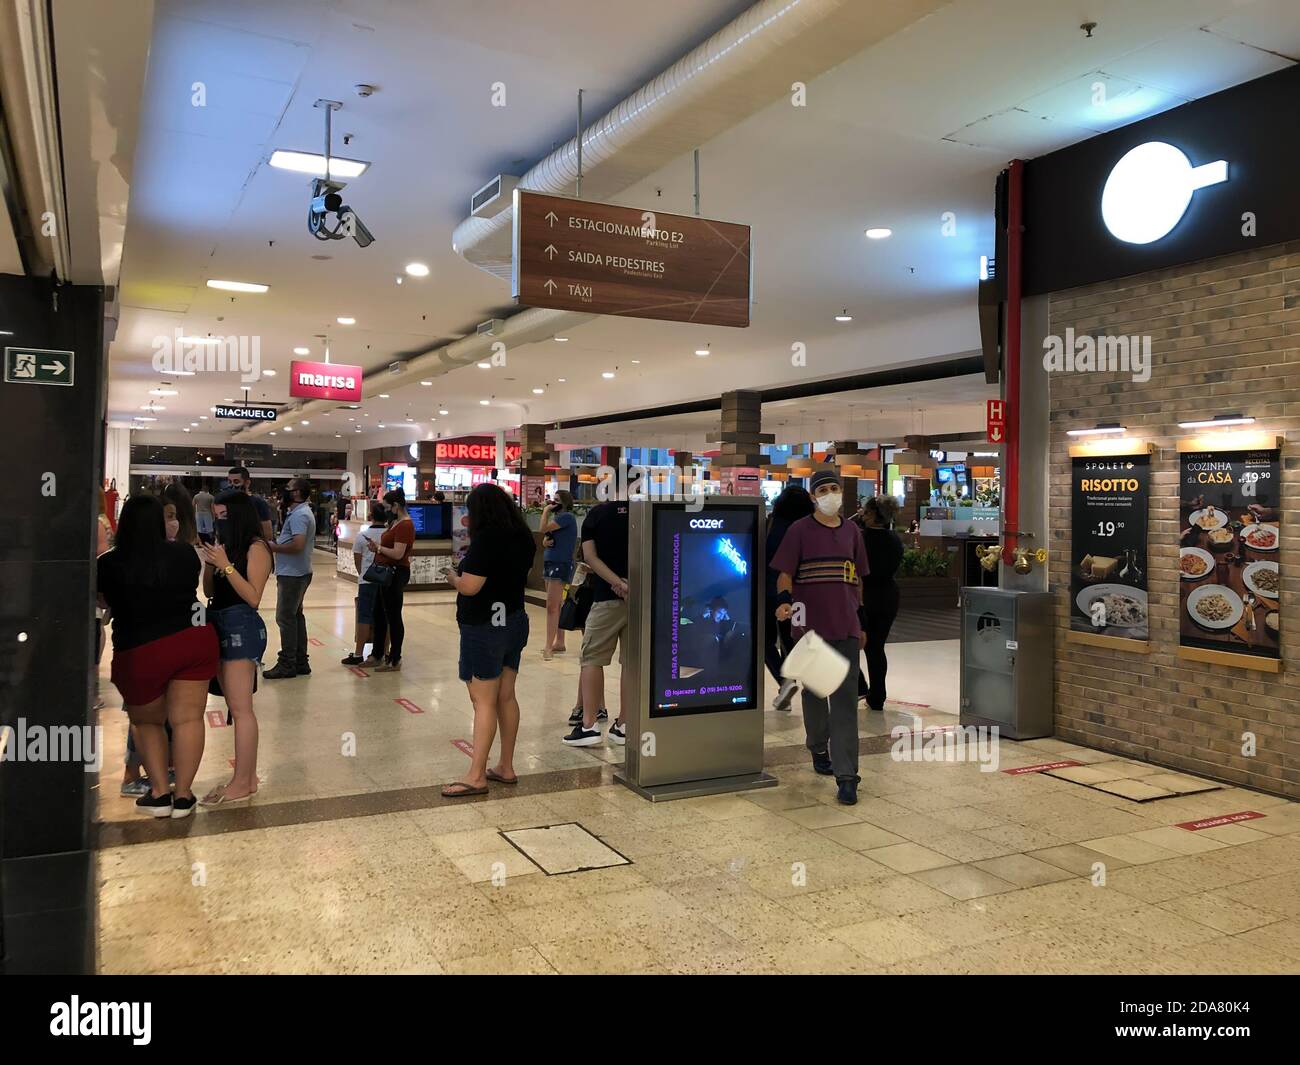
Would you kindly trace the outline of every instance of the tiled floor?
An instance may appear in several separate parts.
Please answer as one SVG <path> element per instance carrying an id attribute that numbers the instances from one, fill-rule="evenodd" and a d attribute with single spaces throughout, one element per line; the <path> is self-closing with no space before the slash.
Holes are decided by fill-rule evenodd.
<path id="1" fill-rule="evenodd" d="M 1300 973 L 1300 805 L 1232 788 L 1141 803 L 1042 773 L 986 772 L 972 762 L 896 762 L 884 737 L 863 744 L 861 802 L 850 809 L 834 804 L 834 789 L 805 764 L 799 716 L 769 713 L 768 761 L 779 788 L 652 805 L 610 781 L 611 748 L 570 751 L 558 743 L 575 682 L 576 654 L 544 664 L 533 652 L 520 675 L 524 719 L 518 788 L 460 805 L 442 801 L 430 787 L 464 769 L 465 757 L 451 741 L 471 735 L 468 702 L 455 676 L 454 626 L 445 596 L 411 597 L 404 673 L 360 679 L 340 670 L 351 590 L 317 580 L 309 599 L 314 676 L 267 685 L 258 698 L 265 782 L 251 813 L 205 812 L 186 822 L 131 825 L 133 841 L 100 852 L 100 968 L 106 972 L 587 972 Z M 577 823 L 630 863 L 549 876 L 502 832 Z M 946 643 L 903 644 L 891 651 L 895 696 L 930 706 L 925 723 L 947 722 L 956 670 Z M 1000 744 L 998 770 L 1067 759 L 1114 768 L 1133 764 L 1052 740 Z M 609 852 L 583 836 L 533 834 L 537 859 L 552 868 L 591 865 Z M 212 728 L 201 784 L 218 781 L 230 755 L 230 729 Z M 129 803 L 105 791 L 100 813 L 109 822 L 136 821 Z M 1261 818 L 1191 832 L 1178 824 L 1243 811 Z M 900 706 L 880 720 L 864 714 L 864 737 L 910 719 Z M 357 757 L 340 756 L 340 735 L 356 733 Z M 104 714 L 120 752 L 120 715 Z"/>

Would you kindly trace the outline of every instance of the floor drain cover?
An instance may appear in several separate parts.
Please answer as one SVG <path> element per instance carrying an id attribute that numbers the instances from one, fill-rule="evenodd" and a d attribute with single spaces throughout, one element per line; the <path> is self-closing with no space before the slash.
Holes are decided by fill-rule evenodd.
<path id="1" fill-rule="evenodd" d="M 1160 767 L 1136 762 L 1116 760 L 1044 771 L 1047 775 L 1138 802 L 1145 802 L 1220 789 L 1221 785 L 1190 776 L 1171 772 Z"/>
<path id="2" fill-rule="evenodd" d="M 562 874 L 629 864 L 630 860 L 617 852 L 576 822 L 502 832 L 503 836 L 522 853 L 549 875 Z"/>

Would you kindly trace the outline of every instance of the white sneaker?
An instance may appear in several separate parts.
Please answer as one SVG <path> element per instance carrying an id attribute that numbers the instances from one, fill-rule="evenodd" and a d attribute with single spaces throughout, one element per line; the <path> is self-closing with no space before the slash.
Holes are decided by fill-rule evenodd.
<path id="1" fill-rule="evenodd" d="M 773 709 L 779 711 L 791 711 L 793 698 L 797 690 L 797 682 L 792 679 L 784 679 L 781 684 L 779 691 L 772 704 Z"/>
<path id="2" fill-rule="evenodd" d="M 583 727 L 582 723 L 575 725 L 572 731 L 561 739 L 565 745 L 578 747 L 593 746 L 602 742 L 602 735 L 599 728 L 587 729 Z"/>
<path id="3" fill-rule="evenodd" d="M 626 733 L 624 724 L 620 721 L 616 721 L 610 727 L 608 731 L 608 737 L 609 741 L 617 745 L 625 745 L 626 741 Z"/>

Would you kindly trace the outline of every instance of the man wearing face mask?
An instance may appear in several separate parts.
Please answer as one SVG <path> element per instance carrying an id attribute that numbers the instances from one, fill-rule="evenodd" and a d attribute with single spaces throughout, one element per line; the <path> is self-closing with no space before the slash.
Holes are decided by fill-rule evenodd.
<path id="1" fill-rule="evenodd" d="M 270 507 L 265 500 L 253 492 L 251 477 L 247 468 L 240 466 L 231 468 L 228 472 L 228 480 L 229 488 L 235 491 L 243 492 L 248 495 L 257 511 L 258 517 L 261 522 L 263 537 L 269 544 L 273 538 Z"/>
<path id="2" fill-rule="evenodd" d="M 842 491 L 838 476 L 832 471 L 815 472 L 808 487 L 818 510 L 792 524 L 770 564 L 778 573 L 776 618 L 791 621 L 795 642 L 811 629 L 852 663 L 838 689 L 824 700 L 805 690 L 802 697 L 806 739 L 816 773 L 835 776 L 838 786 L 837 801 L 848 806 L 857 803 L 858 769 L 857 666 L 865 642 L 861 620 L 863 578 L 869 570 L 863 538 L 857 526 L 841 517 Z"/>
<path id="3" fill-rule="evenodd" d="M 263 674 L 265 679 L 279 679 L 310 674 L 307 637 L 303 602 L 312 578 L 311 554 L 314 544 L 315 522 L 309 503 L 310 483 L 306 478 L 292 478 L 282 492 L 283 523 L 275 543 L 269 544 L 274 557 L 277 588 L 276 621 L 280 636 L 280 649 L 276 666 Z"/>

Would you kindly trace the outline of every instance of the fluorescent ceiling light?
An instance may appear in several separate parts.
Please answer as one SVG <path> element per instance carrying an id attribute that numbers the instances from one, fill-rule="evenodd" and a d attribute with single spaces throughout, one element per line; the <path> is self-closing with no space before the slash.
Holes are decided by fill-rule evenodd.
<path id="1" fill-rule="evenodd" d="M 336 318 L 336 322 L 341 325 L 349 326 L 355 324 L 356 320 L 354 317 L 341 316 Z"/>
<path id="2" fill-rule="evenodd" d="M 330 155 L 329 175 L 326 175 L 325 157 L 318 153 L 303 152 L 290 150 L 278 149 L 271 154 L 270 165 L 277 168 L 321 177 L 344 178 L 358 177 L 369 168 L 369 162 Z"/>
<path id="3" fill-rule="evenodd" d="M 271 377 L 276 376 L 276 371 L 272 369 L 264 369 L 261 375 Z"/>
<path id="4" fill-rule="evenodd" d="M 449 411 L 441 408 L 438 412 L 440 415 L 447 416 L 449 413 Z"/>
<path id="5" fill-rule="evenodd" d="M 486 370 L 491 368 L 491 363 L 484 361 L 476 363 L 478 368 Z"/>
<path id="6" fill-rule="evenodd" d="M 178 391 L 176 390 L 161 388 L 148 390 L 150 395 L 161 396 L 174 396 L 178 395 Z"/>
<path id="7" fill-rule="evenodd" d="M 208 416 L 199 416 L 200 421 L 201 420 L 208 420 Z"/>
<path id="8" fill-rule="evenodd" d="M 1121 434 L 1127 432 L 1127 427 L 1116 424 L 1109 425 L 1100 425 L 1090 428 L 1068 430 L 1066 435 L 1075 436 L 1081 436 L 1115 434 Z"/>
<path id="9" fill-rule="evenodd" d="M 190 433 L 192 429 L 188 428 L 184 428 L 181 430 L 185 433 Z"/>
<path id="10" fill-rule="evenodd" d="M 613 379 L 615 376 L 615 372 L 606 371 L 601 374 L 604 379 Z"/>
<path id="11" fill-rule="evenodd" d="M 710 351 L 707 347 L 702 349 L 696 349 L 694 352 L 696 356 L 702 357 L 706 357 L 710 355 Z"/>
<path id="12" fill-rule="evenodd" d="M 300 423 L 304 426 L 310 425 L 310 421 L 308 420 L 304 420 Z"/>
<path id="13" fill-rule="evenodd" d="M 418 262 L 413 262 L 406 265 L 405 270 L 406 274 L 413 277 L 425 277 L 429 275 L 430 269 L 426 264 Z"/>
<path id="14" fill-rule="evenodd" d="M 156 418 L 138 415 L 134 416 L 134 420 L 142 422 L 155 422 L 158 420 Z"/>
<path id="15" fill-rule="evenodd" d="M 884 227 L 873 227 L 865 230 L 865 235 L 868 239 L 877 240 L 886 239 L 892 235 L 892 230 Z"/>
<path id="16" fill-rule="evenodd" d="M 294 354 L 298 355 L 303 356 L 310 354 L 310 349 L 306 347 L 295 347 L 293 350 Z"/>
<path id="17" fill-rule="evenodd" d="M 541 388 L 535 388 L 531 390 L 535 394 L 539 395 L 544 394 L 545 389 Z"/>
<path id="18" fill-rule="evenodd" d="M 283 429 L 284 432 L 289 433 L 293 431 L 293 428 L 290 426 L 284 426 Z"/>
<path id="19" fill-rule="evenodd" d="M 422 380 L 419 385 L 423 386 L 428 387 L 432 385 L 432 381 L 426 380 Z"/>
<path id="20" fill-rule="evenodd" d="M 1207 428 L 1215 428 L 1224 426 L 1252 424 L 1257 420 L 1253 417 L 1249 417 L 1236 414 L 1219 416 L 1213 419 L 1207 420 L 1186 421 L 1178 423 L 1179 427 L 1184 429 Z"/>
<path id="21" fill-rule="evenodd" d="M 560 343 L 567 342 L 569 338 L 565 336 L 555 336 L 554 339 L 555 341 Z"/>
<path id="22" fill-rule="evenodd" d="M 837 322 L 845 323 L 853 321 L 853 316 L 848 313 L 846 309 L 834 317 Z"/>
<path id="23" fill-rule="evenodd" d="M 489 400 L 484 399 L 479 401 L 479 404 L 485 406 L 489 405 Z"/>
<path id="24" fill-rule="evenodd" d="M 264 284 L 225 280 L 209 279 L 206 283 L 209 288 L 227 291 L 250 293 L 264 293 L 269 291 L 269 286 Z"/>
<path id="25" fill-rule="evenodd" d="M 378 423 L 377 427 L 381 429 L 382 429 L 386 428 L 386 424 L 384 423 Z"/>

